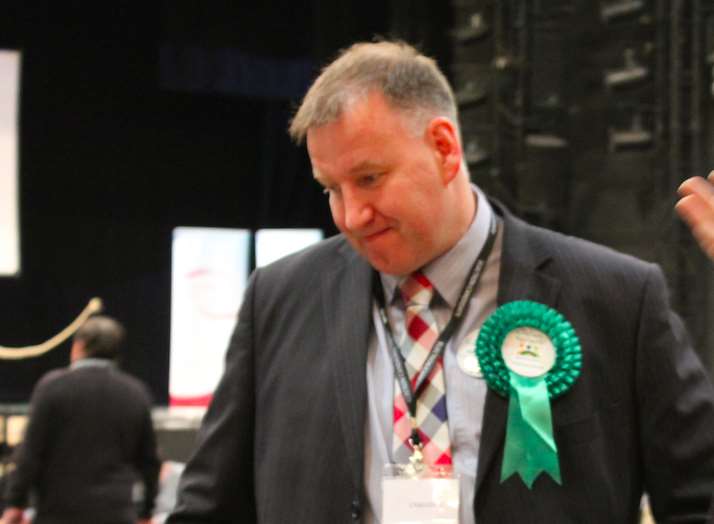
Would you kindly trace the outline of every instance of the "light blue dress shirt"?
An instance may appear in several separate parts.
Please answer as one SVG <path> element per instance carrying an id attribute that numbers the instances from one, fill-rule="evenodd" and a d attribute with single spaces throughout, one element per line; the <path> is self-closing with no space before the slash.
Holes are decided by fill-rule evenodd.
<path id="1" fill-rule="evenodd" d="M 502 227 L 499 231 L 481 280 L 470 301 L 467 313 L 461 325 L 445 348 L 444 363 L 448 416 L 454 471 L 460 478 L 460 524 L 474 524 L 473 503 L 483 411 L 487 387 L 483 379 L 470 376 L 460 369 L 457 360 L 457 352 L 466 338 L 481 326 L 487 317 L 496 307 L 502 240 Z M 368 498 L 364 522 L 368 524 L 379 524 L 381 520 L 382 500 L 381 485 L 384 466 L 392 461 L 392 423 L 394 388 L 394 372 L 384 331 L 375 303 L 373 309 L 373 329 L 370 339 L 367 366 L 368 411 L 365 432 L 365 485 Z M 476 215 L 469 229 L 453 248 L 421 269 L 434 286 L 438 295 L 432 306 L 440 331 L 446 325 L 472 265 L 485 243 L 493 211 L 485 196 L 477 187 L 473 186 L 477 207 Z M 400 340 L 404 332 L 404 309 L 394 292 L 402 278 L 381 274 L 391 326 L 396 340 Z"/>

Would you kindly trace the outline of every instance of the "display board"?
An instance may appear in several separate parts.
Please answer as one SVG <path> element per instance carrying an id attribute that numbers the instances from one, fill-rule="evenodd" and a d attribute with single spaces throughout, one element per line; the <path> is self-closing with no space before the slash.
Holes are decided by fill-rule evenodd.
<path id="1" fill-rule="evenodd" d="M 169 386 L 170 406 L 207 406 L 224 369 L 225 353 L 237 319 L 250 271 L 252 234 L 249 230 L 187 227 L 178 227 L 173 230 L 172 257 L 171 337 Z M 321 240 L 324 234 L 318 229 L 261 229 L 255 235 L 256 266 L 261 267 Z"/>
<path id="2" fill-rule="evenodd" d="M 170 353 L 169 396 L 171 406 L 205 406 L 211 401 L 212 394 L 223 371 L 225 353 L 237 316 L 249 275 L 251 234 L 248 230 L 232 229 L 179 227 L 174 229 L 172 248 L 171 346 Z"/>
<path id="3" fill-rule="evenodd" d="M 20 69 L 21 57 L 19 52 L 8 50 L 0 50 L 0 276 L 10 276 L 18 274 L 20 270 L 20 259 L 18 165 L 18 114 L 20 79 Z"/>

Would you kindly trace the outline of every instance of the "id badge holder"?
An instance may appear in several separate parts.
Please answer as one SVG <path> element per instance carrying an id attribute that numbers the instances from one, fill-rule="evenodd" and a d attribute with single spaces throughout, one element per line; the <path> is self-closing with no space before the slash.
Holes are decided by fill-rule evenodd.
<path id="1" fill-rule="evenodd" d="M 452 466 L 429 466 L 422 463 L 420 458 L 412 456 L 409 464 L 385 464 L 382 482 L 382 524 L 458 524 L 459 512 L 459 478 L 454 475 Z"/>

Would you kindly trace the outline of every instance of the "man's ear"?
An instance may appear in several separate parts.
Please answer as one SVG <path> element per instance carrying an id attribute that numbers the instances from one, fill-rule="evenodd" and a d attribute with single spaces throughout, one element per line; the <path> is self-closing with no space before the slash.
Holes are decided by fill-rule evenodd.
<path id="1" fill-rule="evenodd" d="M 86 357 L 85 343 L 82 340 L 74 339 L 71 346 L 70 355 L 70 361 L 73 362 L 81 359 Z"/>
<path id="2" fill-rule="evenodd" d="M 454 123 L 450 119 L 440 116 L 431 120 L 427 127 L 427 138 L 437 157 L 437 160 L 441 166 L 445 185 L 452 181 L 459 172 L 462 160 L 462 152 L 458 136 L 458 132 Z"/>

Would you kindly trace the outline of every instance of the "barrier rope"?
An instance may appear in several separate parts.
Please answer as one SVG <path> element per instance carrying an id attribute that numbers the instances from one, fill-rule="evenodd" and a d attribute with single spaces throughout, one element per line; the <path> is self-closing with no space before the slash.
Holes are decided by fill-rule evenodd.
<path id="1" fill-rule="evenodd" d="M 75 320 L 60 332 L 41 344 L 31 346 L 15 348 L 0 346 L 0 360 L 15 360 L 26 359 L 36 357 L 44 354 L 55 348 L 64 342 L 75 333 L 84 322 L 92 315 L 101 312 L 103 308 L 102 299 L 94 297 L 90 300 L 84 309 Z"/>

